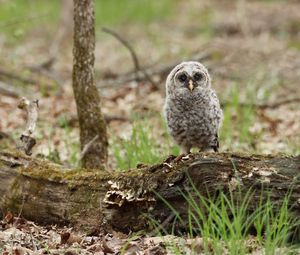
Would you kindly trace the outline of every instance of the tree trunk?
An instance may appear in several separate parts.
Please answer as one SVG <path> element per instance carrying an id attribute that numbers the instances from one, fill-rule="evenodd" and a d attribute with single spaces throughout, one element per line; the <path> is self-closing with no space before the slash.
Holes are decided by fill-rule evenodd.
<path id="1" fill-rule="evenodd" d="M 149 217 L 161 223 L 171 214 L 169 207 L 155 194 L 159 194 L 170 203 L 187 222 L 187 201 L 182 197 L 180 190 L 193 192 L 190 179 L 203 196 L 212 196 L 220 191 L 227 193 L 231 192 L 238 200 L 252 188 L 253 194 L 250 198 L 249 210 L 256 207 L 261 197 L 269 198 L 277 204 L 281 203 L 293 184 L 289 203 L 296 217 L 300 217 L 300 176 L 300 156 L 295 157 L 281 156 L 251 156 L 225 153 L 219 154 L 210 153 L 192 154 L 188 160 L 177 162 L 173 161 L 147 167 L 120 172 L 95 171 L 87 169 L 65 169 L 58 165 L 43 160 L 33 159 L 18 153 L 0 152 L 0 193 L 2 197 L 0 204 L 0 208 L 5 211 L 9 210 L 17 214 L 21 212 L 24 217 L 45 224 L 70 224 L 79 229 L 91 231 L 106 226 L 124 232 L 143 230 L 150 230 Z"/>
<path id="2" fill-rule="evenodd" d="M 74 57 L 73 70 L 73 87 L 77 108 L 80 130 L 80 136 L 81 148 L 84 152 L 82 156 L 82 166 L 88 168 L 101 168 L 107 159 L 107 134 L 105 122 L 101 112 L 100 101 L 100 97 L 94 83 L 94 68 L 95 30 L 94 7 L 94 0 L 74 0 L 74 42 L 73 53 Z"/>

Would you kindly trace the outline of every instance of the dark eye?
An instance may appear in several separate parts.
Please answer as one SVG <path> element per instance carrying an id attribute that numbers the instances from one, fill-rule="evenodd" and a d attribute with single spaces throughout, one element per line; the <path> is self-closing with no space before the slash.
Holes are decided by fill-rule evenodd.
<path id="1" fill-rule="evenodd" d="M 182 74 L 178 76 L 178 80 L 181 82 L 185 82 L 187 79 L 187 75 L 186 74 Z"/>
<path id="2" fill-rule="evenodd" d="M 204 76 L 200 73 L 195 73 L 193 78 L 194 78 L 195 81 L 200 81 L 203 77 Z"/>

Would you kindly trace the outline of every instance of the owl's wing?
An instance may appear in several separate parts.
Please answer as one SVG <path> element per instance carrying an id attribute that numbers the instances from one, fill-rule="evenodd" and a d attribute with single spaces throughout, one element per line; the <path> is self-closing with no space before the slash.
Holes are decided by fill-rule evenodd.
<path id="1" fill-rule="evenodd" d="M 213 141 L 212 149 L 216 152 L 220 151 L 219 150 L 219 143 L 218 130 L 220 127 L 222 123 L 223 119 L 223 112 L 220 106 L 220 103 L 215 91 L 213 90 L 211 90 L 211 100 L 213 109 L 215 112 L 215 117 L 217 128 L 217 132 Z"/>
<path id="2" fill-rule="evenodd" d="M 213 90 L 211 90 L 210 97 L 211 95 L 211 99 L 214 104 L 220 108 L 220 105 L 219 100 L 215 91 Z"/>
<path id="3" fill-rule="evenodd" d="M 216 134 L 214 141 L 214 143 L 212 147 L 212 149 L 215 151 L 213 152 L 218 152 L 219 150 L 219 143 L 218 134 Z"/>
<path id="4" fill-rule="evenodd" d="M 220 127 L 223 120 L 223 112 L 220 106 L 220 103 L 215 91 L 213 90 L 211 90 L 211 95 L 210 93 L 212 106 L 214 110 L 216 115 L 216 119 L 218 123 L 218 127 Z"/>

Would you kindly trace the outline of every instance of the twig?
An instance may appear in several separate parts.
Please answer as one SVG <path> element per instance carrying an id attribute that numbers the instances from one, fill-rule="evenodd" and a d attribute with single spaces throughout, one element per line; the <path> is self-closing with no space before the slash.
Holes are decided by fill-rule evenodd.
<path id="1" fill-rule="evenodd" d="M 159 86 L 144 69 L 141 68 L 137 55 L 134 50 L 132 46 L 130 45 L 128 41 L 127 41 L 114 31 L 113 31 L 110 29 L 106 28 L 102 28 L 102 31 L 107 33 L 113 36 L 118 40 L 128 49 L 130 53 L 134 64 L 135 70 L 135 79 L 137 82 L 141 80 L 140 76 L 139 78 L 139 73 L 143 73 L 142 74 L 146 80 L 147 80 L 152 84 L 154 85 L 156 89 L 159 89 Z"/>
<path id="2" fill-rule="evenodd" d="M 34 238 L 33 237 L 31 228 L 29 226 L 29 230 L 31 242 L 33 249 L 34 253 L 35 252 L 37 251 L 37 247 L 34 241 Z"/>
<path id="3" fill-rule="evenodd" d="M 2 131 L 0 131 L 0 140 L 6 138 L 10 137 L 9 136 L 8 134 Z"/>
<path id="4" fill-rule="evenodd" d="M 17 147 L 19 150 L 23 150 L 27 155 L 31 155 L 32 153 L 31 151 L 35 144 L 36 144 L 36 140 L 34 139 L 32 135 L 36 127 L 36 123 L 38 118 L 38 100 L 34 100 L 30 101 L 26 98 L 22 98 L 18 106 L 20 109 L 24 109 L 25 110 L 27 114 L 26 121 L 26 128 L 24 132 L 20 135 L 21 145 Z"/>
<path id="5" fill-rule="evenodd" d="M 164 65 L 154 65 L 154 67 L 148 67 L 146 71 L 144 67 L 140 69 L 145 72 L 148 76 L 152 76 L 151 77 L 156 75 L 161 77 L 161 79 L 165 79 L 168 74 L 178 63 L 182 61 L 183 60 L 177 60 Z M 112 79 L 106 79 L 101 82 L 98 86 L 100 88 L 107 88 L 118 87 L 130 82 L 136 80 L 136 75 L 131 73 L 126 73 L 128 74 L 121 75 L 116 78 Z M 203 52 L 190 57 L 189 59 L 200 62 L 208 59 L 212 57 L 212 52 L 208 51 L 207 52 Z M 147 80 L 146 77 L 140 77 L 139 79 L 140 81 Z"/>
<path id="6" fill-rule="evenodd" d="M 79 163 L 83 158 L 89 150 L 93 144 L 99 137 L 99 135 L 96 135 L 93 139 L 86 144 L 85 144 L 83 149 L 80 154 L 77 164 L 78 165 Z"/>
<path id="7" fill-rule="evenodd" d="M 129 118 L 125 116 L 119 115 L 112 115 L 102 114 L 104 115 L 104 119 L 106 122 L 108 124 L 113 121 L 127 122 L 131 122 L 132 120 Z M 78 123 L 78 117 L 76 115 L 72 115 L 68 117 L 66 121 L 69 126 L 76 126 Z M 1 134 L 0 132 L 0 136 L 1 138 Z"/>
<path id="8" fill-rule="evenodd" d="M 11 89 L 9 85 L 0 81 L 0 93 L 6 96 L 13 97 L 13 98 L 17 98 L 19 97 L 18 93 L 17 93 Z"/>
<path id="9" fill-rule="evenodd" d="M 104 118 L 107 123 L 110 123 L 112 121 L 120 121 L 125 122 L 130 121 L 128 117 L 119 115 L 105 115 L 104 113 Z"/>
<path id="10" fill-rule="evenodd" d="M 300 97 L 293 97 L 285 99 L 284 99 L 273 102 L 261 103 L 253 103 L 243 102 L 239 103 L 239 106 L 242 107 L 251 107 L 260 109 L 264 110 L 265 109 L 274 109 L 283 105 L 299 102 L 300 102 Z M 225 107 L 231 104 L 230 100 L 222 103 L 222 106 Z"/>
<path id="11" fill-rule="evenodd" d="M 25 78 L 12 72 L 6 70 L 0 69 L 0 76 L 10 79 L 19 81 L 25 84 L 39 85 L 40 85 L 40 81 L 36 79 Z M 50 85 L 52 84 L 47 82 L 46 86 L 48 87 L 52 86 Z M 58 82 L 56 81 L 54 80 L 54 82 Z"/>
<path id="12" fill-rule="evenodd" d="M 149 236 L 154 236 L 158 234 L 162 229 L 163 231 L 165 227 L 174 219 L 176 215 L 172 212 L 168 215 L 168 216 L 159 226 L 149 233 Z"/>
<path id="13" fill-rule="evenodd" d="M 279 107 L 283 105 L 293 103 L 300 102 L 300 97 L 293 97 L 289 98 L 276 101 L 272 103 L 268 103 L 260 104 L 257 105 L 258 108 L 263 109 L 267 108 L 272 109 Z"/>
<path id="14" fill-rule="evenodd" d="M 32 71 L 35 72 L 40 72 L 44 70 L 50 70 L 55 62 L 56 61 L 56 57 L 52 56 L 51 55 L 48 59 L 37 65 L 27 67 Z"/>
<path id="15" fill-rule="evenodd" d="M 30 79 L 25 78 L 8 71 L 0 69 L 0 76 L 3 76 L 11 79 L 18 80 L 24 83 L 33 84 L 38 84 L 38 82 L 36 80 Z"/>

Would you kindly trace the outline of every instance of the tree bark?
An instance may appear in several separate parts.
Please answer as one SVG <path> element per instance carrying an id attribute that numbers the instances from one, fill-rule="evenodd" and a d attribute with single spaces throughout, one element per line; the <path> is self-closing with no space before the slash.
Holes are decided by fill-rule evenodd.
<path id="1" fill-rule="evenodd" d="M 89 144 L 89 147 L 82 156 L 82 166 L 86 168 L 101 168 L 107 159 L 107 144 L 108 146 L 106 126 L 101 110 L 100 103 L 100 97 L 94 83 L 94 68 L 95 30 L 94 5 L 93 0 L 74 0 L 74 41 L 73 54 L 74 58 L 73 69 L 73 87 L 77 108 L 80 130 L 80 136 L 81 148 L 83 151 L 87 144 Z M 99 137 L 91 144 L 88 143 L 97 136 Z"/>
<path id="2" fill-rule="evenodd" d="M 296 217 L 300 217 L 300 156 L 255 156 L 225 153 L 216 154 L 210 153 L 192 154 L 188 160 L 178 162 L 172 161 L 138 169 L 132 169 L 125 172 L 115 172 L 95 171 L 88 169 L 65 169 L 60 166 L 44 160 L 34 159 L 19 153 L 0 152 L 0 193 L 2 197 L 0 204 L 3 212 L 10 210 L 16 214 L 22 213 L 25 218 L 44 224 L 69 224 L 81 230 L 92 231 L 105 227 L 111 227 L 116 230 L 125 232 L 152 229 L 149 225 L 149 217 L 161 223 L 170 216 L 172 210 L 156 195 L 158 194 L 168 201 L 187 222 L 187 202 L 182 196 L 181 191 L 194 193 L 191 181 L 203 196 L 212 196 L 221 191 L 227 194 L 231 192 L 234 197 L 241 200 L 251 187 L 253 191 L 248 210 L 255 209 L 262 196 L 265 200 L 268 196 L 276 204 L 280 205 L 287 193 L 291 190 L 289 204 Z M 177 229 L 186 227 L 178 224 Z M 164 226 L 168 229 L 172 222 Z"/>

